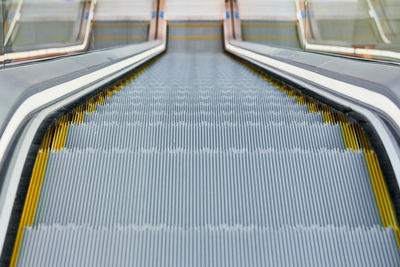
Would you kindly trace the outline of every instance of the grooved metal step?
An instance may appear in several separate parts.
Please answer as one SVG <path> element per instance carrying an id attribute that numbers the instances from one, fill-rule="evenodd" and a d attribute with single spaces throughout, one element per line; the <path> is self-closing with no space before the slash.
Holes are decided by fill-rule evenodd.
<path id="1" fill-rule="evenodd" d="M 113 265 L 124 266 L 399 266 L 400 260 L 394 230 L 383 228 L 364 152 L 347 150 L 340 124 L 325 124 L 321 114 L 311 113 L 306 105 L 301 105 L 266 81 L 222 53 L 187 53 L 173 52 L 166 55 L 90 114 L 86 114 L 83 123 L 69 125 L 65 146 L 61 151 L 50 151 L 33 226 L 25 229 L 18 265 L 23 266 L 109 266 Z"/>
<path id="2" fill-rule="evenodd" d="M 304 122 L 315 123 L 323 123 L 323 117 L 321 113 L 316 114 L 312 113 L 298 112 L 270 112 L 252 111 L 232 112 L 234 111 L 221 112 L 201 111 L 194 113 L 183 111 L 177 111 L 169 112 L 149 110 L 148 112 L 143 111 L 111 112 L 101 112 L 99 109 L 95 114 L 85 117 L 84 122 L 90 124 L 90 123 L 99 124 L 112 123 L 116 122 L 120 124 L 137 123 L 149 124 L 154 123 L 188 122 L 197 123 L 208 123 L 212 124 L 233 123 L 239 123 L 245 120 L 246 122 L 267 124 L 274 123 L 300 123 Z"/>
<path id="3" fill-rule="evenodd" d="M 222 152 L 204 149 L 200 151 L 189 151 L 185 149 L 157 152 L 151 150 L 140 151 L 84 149 L 52 152 L 49 159 L 46 177 L 57 177 L 57 179 L 45 179 L 36 217 L 36 224 L 56 224 L 111 225 L 120 224 L 157 225 L 162 224 L 186 226 L 234 224 L 272 226 L 301 224 L 308 225 L 332 225 L 367 226 L 378 225 L 380 221 L 366 168 L 363 154 L 345 151 L 323 150 L 318 152 L 297 150 L 264 150 L 249 152 L 233 149 Z"/>
<path id="4" fill-rule="evenodd" d="M 99 123 L 83 124 L 70 127 L 66 144 L 68 148 L 96 148 L 109 149 L 114 148 L 118 149 L 128 148 L 134 150 L 142 148 L 168 149 L 181 148 L 194 150 L 204 148 L 226 150 L 231 148 L 252 150 L 259 149 L 289 149 L 296 148 L 317 150 L 322 148 L 333 149 L 345 148 L 340 125 L 332 126 L 325 124 L 295 123 L 290 124 L 280 123 L 269 123 L 263 124 L 243 121 L 235 123 L 223 122 L 216 124 L 193 122 L 184 122 L 138 123 L 131 124 L 127 123 L 121 124 L 117 122 L 110 124 Z"/>
<path id="5" fill-rule="evenodd" d="M 358 228 L 354 229 L 329 227 L 287 227 L 278 229 L 236 226 L 232 227 L 219 226 L 183 229 L 165 226 L 153 227 L 147 226 L 141 227 L 133 226 L 96 229 L 70 226 L 64 227 L 51 227 L 27 228 L 24 247 L 22 245 L 20 265 L 29 266 L 152 266 L 274 266 L 296 266 L 321 267 L 352 266 L 357 267 L 398 266 L 400 260 L 395 238 L 392 229 L 372 228 Z"/>

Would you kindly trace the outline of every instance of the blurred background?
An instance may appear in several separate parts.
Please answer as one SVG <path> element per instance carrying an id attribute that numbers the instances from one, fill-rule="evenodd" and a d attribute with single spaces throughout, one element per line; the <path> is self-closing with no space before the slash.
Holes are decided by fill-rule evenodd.
<path id="1" fill-rule="evenodd" d="M 242 33 L 235 38 L 250 42 L 286 48 L 337 54 L 398 62 L 400 58 L 400 1 L 396 0 L 237 0 L 235 17 Z M 156 16 L 153 11 L 154 0 L 2 0 L 0 7 L 1 35 L 0 62 L 2 66 L 22 61 L 30 61 L 45 57 L 51 57 L 143 42 L 147 41 L 151 22 Z M 164 13 L 167 20 L 223 20 L 225 16 L 225 0 L 166 0 Z"/>

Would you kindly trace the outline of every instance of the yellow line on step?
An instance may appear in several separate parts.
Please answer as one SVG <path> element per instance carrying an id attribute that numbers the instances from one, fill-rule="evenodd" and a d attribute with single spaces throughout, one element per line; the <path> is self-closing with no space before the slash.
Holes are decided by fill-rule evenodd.
<path id="1" fill-rule="evenodd" d="M 47 164 L 52 138 L 54 131 L 54 126 L 52 126 L 45 136 L 36 158 L 32 174 L 31 179 L 26 198 L 15 241 L 10 263 L 12 267 L 16 266 L 19 253 L 22 242 L 23 236 L 24 231 L 26 226 L 32 226 L 33 224 L 40 193 L 41 188 Z"/>
<path id="2" fill-rule="evenodd" d="M 400 231 L 395 211 L 381 170 L 377 156 L 375 152 L 370 150 L 365 150 L 364 153 L 370 176 L 373 188 L 376 198 L 379 211 L 382 221 L 384 228 L 391 227 L 394 231 L 397 243 L 400 251 Z"/>

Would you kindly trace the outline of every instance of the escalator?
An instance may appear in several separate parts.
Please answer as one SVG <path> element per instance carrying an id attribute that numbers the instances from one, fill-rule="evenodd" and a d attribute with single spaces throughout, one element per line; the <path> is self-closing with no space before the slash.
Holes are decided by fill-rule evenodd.
<path id="1" fill-rule="evenodd" d="M 263 73 L 232 56 L 223 53 L 220 22 L 169 22 L 168 52 L 136 72 L 131 73 L 92 97 L 82 105 L 60 117 L 57 122 L 49 127 L 37 156 L 10 265 L 25 266 L 400 266 L 398 231 L 395 216 L 375 153 L 363 129 L 350 117 L 301 93 L 295 88 Z"/>

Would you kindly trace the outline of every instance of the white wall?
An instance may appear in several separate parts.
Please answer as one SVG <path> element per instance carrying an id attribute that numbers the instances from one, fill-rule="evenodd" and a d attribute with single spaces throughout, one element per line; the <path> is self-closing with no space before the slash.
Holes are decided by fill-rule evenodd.
<path id="1" fill-rule="evenodd" d="M 95 20 L 151 20 L 151 11 L 153 0 L 98 0 L 95 9 Z"/>
<path id="2" fill-rule="evenodd" d="M 220 20 L 224 19 L 224 0 L 166 0 L 166 11 L 165 9 L 166 18 L 170 20 L 195 20 L 199 19 Z"/>
<path id="3" fill-rule="evenodd" d="M 296 20 L 295 11 L 295 0 L 238 0 L 239 10 L 241 19 L 268 20 Z"/>
<path id="4" fill-rule="evenodd" d="M 333 20 L 345 19 L 368 18 L 369 16 L 368 10 L 369 10 L 366 0 L 313 0 L 310 5 L 310 9 L 312 9 L 314 14 L 315 19 L 335 19 Z"/>
<path id="5" fill-rule="evenodd" d="M 165 17 L 170 20 L 191 20 L 202 19 L 219 20 L 224 18 L 224 0 L 166 0 Z M 151 20 L 151 9 L 153 0 L 97 0 L 97 4 L 95 10 L 95 20 Z M 295 0 L 238 0 L 240 16 L 243 19 L 289 20 L 296 20 Z M 323 17 L 328 18 L 334 16 L 340 16 L 345 17 L 352 16 L 359 17 L 367 15 L 364 9 L 365 0 L 311 0 L 311 5 L 315 11 L 316 17 Z"/>
<path id="6" fill-rule="evenodd" d="M 24 0 L 21 11 L 21 20 L 24 21 L 73 21 L 77 20 L 79 16 L 79 12 L 82 6 L 79 0 L 70 1 L 66 2 L 50 0 L 28 0 Z"/>
<path id="7" fill-rule="evenodd" d="M 238 0 L 240 15 L 242 19 L 255 19 L 278 20 L 296 20 L 295 14 L 296 10 L 295 5 L 295 0 Z M 317 19 L 347 18 L 351 17 L 358 18 L 363 18 L 369 15 L 368 14 L 366 0 L 309 0 L 310 6 L 314 12 L 314 14 Z"/>

